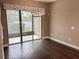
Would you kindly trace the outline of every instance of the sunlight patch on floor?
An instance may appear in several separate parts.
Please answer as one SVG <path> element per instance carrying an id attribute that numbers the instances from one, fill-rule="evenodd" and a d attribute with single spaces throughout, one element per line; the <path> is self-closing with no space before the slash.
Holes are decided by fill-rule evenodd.
<path id="1" fill-rule="evenodd" d="M 19 43 L 21 39 L 19 38 L 21 37 L 15 37 L 13 38 L 9 38 L 9 44 Z M 27 35 L 29 36 L 23 36 L 23 41 L 27 41 L 32 40 L 32 35 Z M 42 38 L 36 35 L 34 35 L 34 39 L 37 39 Z"/>

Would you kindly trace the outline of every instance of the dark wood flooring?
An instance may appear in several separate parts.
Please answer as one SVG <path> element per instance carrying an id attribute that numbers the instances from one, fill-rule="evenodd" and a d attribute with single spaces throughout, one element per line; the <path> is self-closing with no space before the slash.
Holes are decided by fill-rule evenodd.
<path id="1" fill-rule="evenodd" d="M 28 42 L 22 44 L 24 45 L 18 44 L 9 46 L 8 48 L 4 48 L 5 54 L 6 57 L 4 58 L 9 59 L 79 59 L 79 51 L 76 50 L 61 44 L 53 41 L 49 39 L 44 39 L 46 40 L 39 40 Z"/>

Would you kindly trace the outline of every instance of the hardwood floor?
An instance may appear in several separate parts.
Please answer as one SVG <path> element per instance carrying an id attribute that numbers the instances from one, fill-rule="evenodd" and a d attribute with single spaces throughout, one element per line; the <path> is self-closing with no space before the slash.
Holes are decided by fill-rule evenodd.
<path id="1" fill-rule="evenodd" d="M 9 59 L 79 59 L 79 51 L 76 50 L 61 44 L 53 41 L 49 39 L 44 39 L 46 40 L 37 40 L 33 42 L 34 41 L 23 43 L 23 45 L 19 44 L 9 46 L 9 47 L 4 49 L 5 53 L 5 55 L 6 57 L 4 58 Z"/>

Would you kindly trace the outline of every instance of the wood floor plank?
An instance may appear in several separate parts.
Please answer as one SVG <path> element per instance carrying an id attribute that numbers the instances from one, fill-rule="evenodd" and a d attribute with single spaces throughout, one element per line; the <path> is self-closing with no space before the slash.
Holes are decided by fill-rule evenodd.
<path id="1" fill-rule="evenodd" d="M 5 58 L 8 59 L 79 59 L 79 51 L 67 46 L 61 44 L 56 42 L 49 39 L 44 39 L 46 40 L 38 40 L 29 42 L 23 43 L 23 45 L 20 44 L 12 45 L 6 48 L 4 48 L 5 54 Z"/>

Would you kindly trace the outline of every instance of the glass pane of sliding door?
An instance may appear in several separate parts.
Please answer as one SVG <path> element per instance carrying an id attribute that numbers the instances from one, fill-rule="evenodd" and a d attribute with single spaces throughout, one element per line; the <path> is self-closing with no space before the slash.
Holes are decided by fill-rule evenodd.
<path id="1" fill-rule="evenodd" d="M 19 16 L 19 11 L 13 10 L 6 10 L 7 20 L 8 33 L 9 40 L 9 44 L 19 43 L 21 41 L 20 38 L 20 29 Z"/>
<path id="2" fill-rule="evenodd" d="M 41 24 L 42 20 L 41 22 L 41 16 L 34 16 L 33 19 L 33 24 L 34 36 L 34 40 L 42 38 L 41 37 L 41 30 L 42 22 Z"/>
<path id="3" fill-rule="evenodd" d="M 28 41 L 32 40 L 32 33 L 33 35 L 32 26 L 32 16 L 31 12 L 25 11 L 21 11 L 21 15 L 22 27 L 22 41 L 25 42 L 23 41 Z"/>

